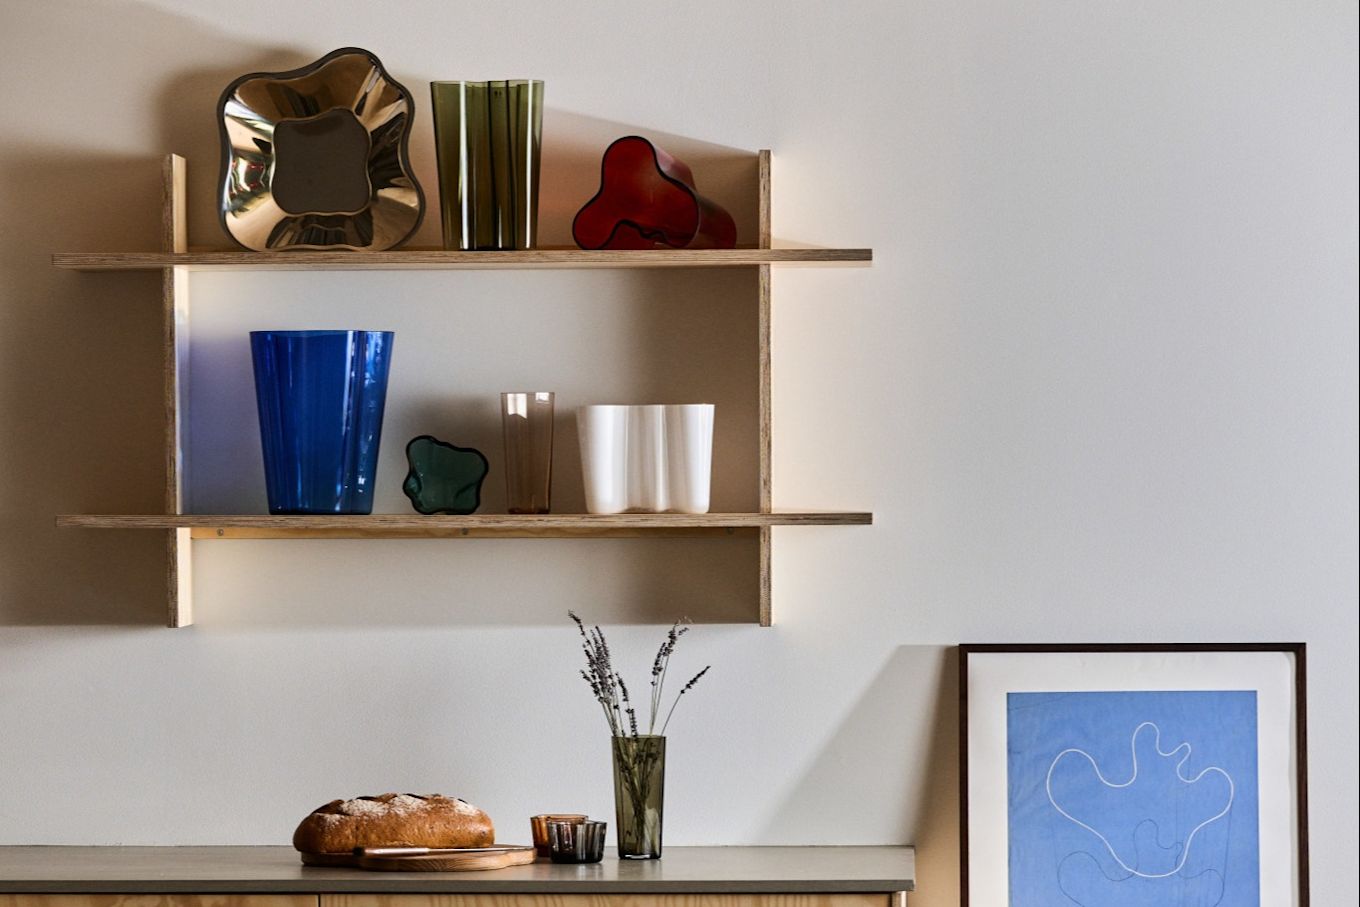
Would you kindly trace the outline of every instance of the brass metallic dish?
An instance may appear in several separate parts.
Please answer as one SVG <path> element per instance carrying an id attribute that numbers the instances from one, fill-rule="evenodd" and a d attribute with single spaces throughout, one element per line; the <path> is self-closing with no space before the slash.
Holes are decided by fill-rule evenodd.
<path id="1" fill-rule="evenodd" d="M 411 93 L 388 75 L 378 58 L 366 50 L 351 47 L 335 50 L 310 65 L 288 72 L 247 74 L 229 84 L 218 101 L 222 152 L 221 222 L 228 236 L 249 250 L 318 249 L 388 250 L 402 244 L 417 230 L 423 216 L 424 197 L 408 160 L 408 140 L 415 109 Z"/>

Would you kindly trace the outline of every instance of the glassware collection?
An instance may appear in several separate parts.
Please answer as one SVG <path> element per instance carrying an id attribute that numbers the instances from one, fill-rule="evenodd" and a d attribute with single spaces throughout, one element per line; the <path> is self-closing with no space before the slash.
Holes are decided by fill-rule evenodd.
<path id="1" fill-rule="evenodd" d="M 246 74 L 226 87 L 217 106 L 222 143 L 220 218 L 227 236 L 252 251 L 339 250 L 356 254 L 398 248 L 414 234 L 424 215 L 425 197 L 408 161 L 414 99 L 371 52 L 349 46 L 289 72 Z M 377 330 L 252 331 L 251 343 L 269 508 L 273 514 L 371 514 L 393 334 Z M 538 79 L 434 82 L 430 84 L 444 249 L 458 251 L 529 250 L 537 245 L 544 83 Z M 708 512 L 714 415 L 713 404 L 626 406 L 585 405 L 576 410 L 587 512 Z M 583 250 L 626 250 L 735 247 L 736 223 L 724 208 L 699 193 L 691 167 L 640 135 L 617 138 L 602 153 L 600 187 L 573 218 L 572 237 Z M 500 395 L 507 513 L 550 514 L 555 403 L 552 392 L 511 392 Z M 483 452 L 423 434 L 408 441 L 403 491 L 421 514 L 472 514 L 481 506 L 482 486 L 492 467 Z"/>
<path id="2" fill-rule="evenodd" d="M 222 150 L 219 215 L 224 232 L 235 242 L 254 251 L 318 249 L 362 252 L 396 249 L 411 239 L 423 220 L 426 199 L 408 159 L 415 105 L 411 93 L 389 75 L 376 55 L 359 47 L 340 48 L 307 66 L 287 72 L 245 74 L 228 85 L 217 104 Z M 430 82 L 444 249 L 467 251 L 526 250 L 537 247 L 544 88 L 541 79 Z M 643 136 L 618 137 L 603 151 L 599 189 L 574 217 L 571 236 L 580 248 L 618 250 L 735 248 L 737 230 L 731 213 L 699 192 L 692 168 Z"/>
<path id="3" fill-rule="evenodd" d="M 251 334 L 269 510 L 274 514 L 371 514 L 393 334 L 374 331 L 258 331 Z M 627 406 L 589 405 L 575 409 L 587 513 L 675 513 L 708 513 L 715 405 L 709 404 Z M 503 466 L 508 514 L 548 514 L 551 509 L 555 393 L 542 391 L 501 393 Z M 469 515 L 481 508 L 483 483 L 493 468 L 485 453 L 425 434 L 412 438 L 405 447 L 408 470 L 401 488 L 419 514 Z"/>

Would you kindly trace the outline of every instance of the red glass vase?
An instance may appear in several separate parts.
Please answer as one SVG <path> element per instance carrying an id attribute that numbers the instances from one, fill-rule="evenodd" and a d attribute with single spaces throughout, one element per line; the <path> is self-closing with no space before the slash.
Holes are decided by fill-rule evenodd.
<path id="1" fill-rule="evenodd" d="M 728 211 L 698 193 L 690 167 L 641 136 L 627 136 L 616 140 L 607 148 L 602 159 L 600 190 L 577 212 L 572 229 L 574 241 L 583 249 L 640 250 L 659 248 L 735 248 L 736 225 Z"/>

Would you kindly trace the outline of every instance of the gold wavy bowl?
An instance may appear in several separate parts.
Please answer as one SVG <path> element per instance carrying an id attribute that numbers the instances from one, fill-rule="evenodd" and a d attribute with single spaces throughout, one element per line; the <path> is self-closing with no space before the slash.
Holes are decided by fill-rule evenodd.
<path id="1" fill-rule="evenodd" d="M 287 72 L 247 74 L 233 81 L 224 91 L 218 105 L 222 150 L 220 213 L 222 226 L 230 238 L 249 250 L 343 249 L 377 251 L 398 247 L 415 233 L 424 214 L 424 196 L 408 160 L 408 141 L 415 108 L 410 92 L 388 75 L 376 55 L 354 47 L 337 49 L 307 66 Z"/>

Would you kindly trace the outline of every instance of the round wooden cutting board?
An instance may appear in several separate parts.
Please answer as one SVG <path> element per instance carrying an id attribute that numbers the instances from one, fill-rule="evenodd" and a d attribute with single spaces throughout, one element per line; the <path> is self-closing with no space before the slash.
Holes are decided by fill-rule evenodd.
<path id="1" fill-rule="evenodd" d="M 445 872 L 493 870 L 535 862 L 536 853 L 533 846 L 507 845 L 483 848 L 470 848 L 465 850 L 445 849 L 429 853 L 406 855 L 328 854 L 302 853 L 301 858 L 305 866 L 345 866 L 374 871 L 414 871 Z"/>

